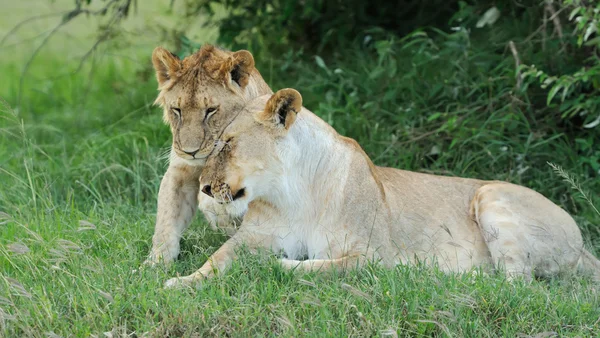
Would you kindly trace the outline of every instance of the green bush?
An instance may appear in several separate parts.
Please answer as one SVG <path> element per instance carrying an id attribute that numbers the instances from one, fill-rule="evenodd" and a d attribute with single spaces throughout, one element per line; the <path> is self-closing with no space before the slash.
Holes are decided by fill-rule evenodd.
<path id="1" fill-rule="evenodd" d="M 548 89 L 547 104 L 552 107 L 556 107 L 560 112 L 562 118 L 573 118 L 579 116 L 581 127 L 589 129 L 600 127 L 600 37 L 598 33 L 600 29 L 600 3 L 577 0 L 562 0 L 561 5 L 570 12 L 567 23 L 569 28 L 573 30 L 573 34 L 560 36 L 563 44 L 562 53 L 572 54 L 574 58 L 583 57 L 580 68 L 575 71 L 554 72 L 558 75 L 549 75 L 552 71 L 540 69 L 533 65 L 524 67 L 524 77 L 538 79 L 544 89 Z M 600 154 L 597 154 L 595 160 L 591 162 L 596 171 L 600 171 Z M 562 26 L 559 20 L 554 23 L 557 29 Z"/>
<path id="2" fill-rule="evenodd" d="M 321 51 L 325 47 L 342 45 L 369 29 L 378 28 L 401 35 L 407 34 L 418 27 L 432 25 L 437 26 L 445 24 L 458 8 L 458 0 L 432 0 L 428 1 L 408 0 L 399 1 L 377 0 L 368 1 L 356 0 L 337 0 L 333 1 L 313 0 L 300 1 L 290 0 L 267 1 L 263 0 L 202 0 L 200 1 L 187 1 L 187 17 L 195 17 L 201 13 L 208 13 L 213 16 L 216 8 L 224 7 L 228 15 L 213 21 L 220 27 L 220 41 L 235 48 L 243 46 L 252 49 L 255 53 L 259 50 L 284 50 L 290 46 L 301 47 L 314 51 Z"/>

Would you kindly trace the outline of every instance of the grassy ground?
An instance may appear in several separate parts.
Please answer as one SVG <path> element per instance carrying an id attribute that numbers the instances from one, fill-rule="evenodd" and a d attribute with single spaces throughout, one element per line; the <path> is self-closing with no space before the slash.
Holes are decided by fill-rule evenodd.
<path id="1" fill-rule="evenodd" d="M 162 157 L 170 142 L 168 128 L 162 124 L 159 109 L 152 107 L 156 84 L 148 68 L 150 51 L 158 41 L 159 33 L 135 34 L 139 23 L 157 19 L 151 11 L 130 24 L 131 33 L 101 52 L 94 66 L 71 75 L 95 31 L 83 20 L 48 44 L 31 66 L 21 91 L 19 78 L 33 44 L 19 42 L 46 31 L 54 22 L 40 23 L 6 42 L 11 48 L 0 48 L 2 83 L 0 95 L 6 102 L 0 111 L 0 336 L 101 336 L 105 333 L 160 336 L 417 336 L 499 336 L 536 335 L 595 336 L 600 334 L 598 288 L 582 277 L 510 285 L 498 276 L 448 276 L 431 269 L 409 266 L 386 270 L 374 267 L 342 275 L 296 274 L 280 270 L 271 256 L 245 257 L 228 273 L 207 282 L 197 291 L 166 291 L 161 288 L 167 277 L 193 272 L 226 238 L 209 230 L 198 218 L 184 237 L 182 255 L 172 268 L 134 272 L 147 254 L 154 224 L 155 196 L 166 165 Z M 357 138 L 378 164 L 439 173 L 507 180 L 536 188 L 575 214 L 592 246 L 596 247 L 599 218 L 563 185 L 544 162 L 553 161 L 565 167 L 589 189 L 598 191 L 597 177 L 581 159 L 587 156 L 588 133 L 575 138 L 566 135 L 564 129 L 538 128 L 548 111 L 533 111 L 519 101 L 536 99 L 535 95 L 517 96 L 509 92 L 514 80 L 501 66 L 514 62 L 508 57 L 479 50 L 475 41 L 465 54 L 464 35 L 427 39 L 418 37 L 398 43 L 381 43 L 374 54 L 357 48 L 353 58 L 334 58 L 321 62 L 295 63 L 293 55 L 259 62 L 262 72 L 273 87 L 294 86 L 304 94 L 307 105 L 345 134 Z M 2 35 L 28 13 L 28 6 L 15 5 L 10 16 L 3 10 Z M 46 11 L 53 11 L 70 2 L 58 2 Z"/>

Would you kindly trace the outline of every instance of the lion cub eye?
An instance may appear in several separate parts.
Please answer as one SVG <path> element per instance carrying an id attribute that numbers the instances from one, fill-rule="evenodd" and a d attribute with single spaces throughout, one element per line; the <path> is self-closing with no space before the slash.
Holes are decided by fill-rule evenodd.
<path id="1" fill-rule="evenodd" d="M 171 110 L 173 113 L 177 118 L 181 118 L 181 110 L 178 108 L 171 108 Z"/>
<path id="2" fill-rule="evenodd" d="M 219 107 L 210 107 L 206 109 L 204 118 L 205 122 L 207 120 L 213 115 L 217 112 L 218 108 Z"/>

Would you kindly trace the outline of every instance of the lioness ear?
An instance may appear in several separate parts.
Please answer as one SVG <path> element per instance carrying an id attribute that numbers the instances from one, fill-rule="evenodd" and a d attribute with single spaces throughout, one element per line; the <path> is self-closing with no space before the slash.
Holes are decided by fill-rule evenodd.
<path id="1" fill-rule="evenodd" d="M 252 54 L 245 50 L 241 50 L 232 54 L 223 64 L 220 69 L 220 74 L 226 82 L 235 82 L 243 89 L 248 83 L 250 75 L 255 66 L 254 60 Z"/>
<path id="2" fill-rule="evenodd" d="M 154 67 L 156 71 L 156 75 L 159 86 L 163 85 L 168 81 L 174 78 L 176 74 L 176 72 L 180 70 L 182 66 L 181 60 L 178 57 L 167 50 L 161 47 L 156 47 L 153 52 L 152 57 L 152 62 Z"/>
<path id="3" fill-rule="evenodd" d="M 288 88 L 277 91 L 270 99 L 269 99 L 263 112 L 259 113 L 257 118 L 259 121 L 273 125 L 277 127 L 283 127 L 287 130 L 294 122 L 298 113 L 302 108 L 302 98 L 299 92 L 294 89 Z"/>

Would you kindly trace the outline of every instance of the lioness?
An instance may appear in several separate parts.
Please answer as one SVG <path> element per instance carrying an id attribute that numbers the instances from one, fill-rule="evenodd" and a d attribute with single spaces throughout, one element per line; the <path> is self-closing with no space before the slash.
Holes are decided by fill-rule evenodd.
<path id="1" fill-rule="evenodd" d="M 214 270 L 225 270 L 235 257 L 237 246 L 244 244 L 251 248 L 261 247 L 284 252 L 287 258 L 280 260 L 285 268 L 322 269 L 356 267 L 369 260 L 375 260 L 387 266 L 418 261 L 437 265 L 444 271 L 467 271 L 475 267 L 502 268 L 509 277 L 551 276 L 582 264 L 598 276 L 600 262 L 584 249 L 581 233 L 573 219 L 562 209 L 535 191 L 510 183 L 431 175 L 375 166 L 356 141 L 339 135 L 333 128 L 302 106 L 300 93 L 292 89 L 283 89 L 271 96 L 258 97 L 225 130 L 213 153 L 209 157 L 200 180 L 202 191 L 224 205 L 230 214 L 245 215 L 239 231 L 216 251 L 198 271 L 188 276 L 167 280 L 166 287 L 189 285 L 211 276 Z"/>
<path id="2" fill-rule="evenodd" d="M 228 52 L 206 44 L 198 52 L 181 60 L 177 56 L 158 46 L 154 51 L 152 57 L 160 92 L 155 102 L 164 109 L 163 120 L 170 125 L 173 137 L 169 166 L 162 180 L 158 196 L 158 204 L 156 224 L 151 252 L 145 263 L 152 265 L 160 262 L 169 263 L 175 259 L 179 252 L 179 243 L 182 233 L 191 221 L 199 204 L 211 224 L 228 225 L 232 222 L 219 205 L 209 198 L 199 196 L 199 176 L 207 156 L 214 146 L 215 141 L 226 127 L 248 102 L 261 95 L 272 94 L 271 90 L 255 67 L 252 55 L 247 51 Z M 228 227 L 230 234 L 234 231 Z"/>

